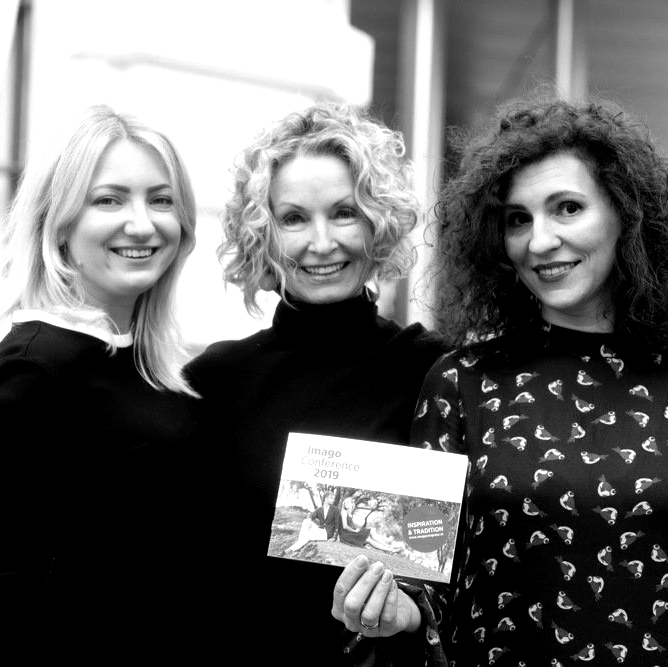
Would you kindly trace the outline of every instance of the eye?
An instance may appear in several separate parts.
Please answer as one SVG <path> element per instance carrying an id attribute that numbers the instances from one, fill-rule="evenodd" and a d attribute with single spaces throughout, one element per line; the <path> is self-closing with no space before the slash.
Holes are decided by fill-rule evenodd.
<path id="1" fill-rule="evenodd" d="M 92 204 L 97 207 L 104 208 L 111 208 L 116 207 L 121 205 L 120 200 L 116 197 L 109 195 L 103 195 L 93 200 Z"/>
<path id="2" fill-rule="evenodd" d="M 567 200 L 560 203 L 558 209 L 559 213 L 563 215 L 570 216 L 576 215 L 578 213 L 583 209 L 582 205 L 577 202 L 571 200 Z"/>
<path id="3" fill-rule="evenodd" d="M 174 203 L 173 199 L 167 195 L 159 195 L 150 200 L 150 205 L 157 209 L 165 211 L 169 210 L 173 207 Z"/>
<path id="4" fill-rule="evenodd" d="M 288 212 L 279 219 L 279 226 L 289 228 L 294 228 L 304 224 L 306 221 L 305 217 L 299 212 Z"/>
<path id="5" fill-rule="evenodd" d="M 335 215 L 334 214 L 335 219 L 339 219 L 346 220 L 355 219 L 358 217 L 358 213 L 356 209 L 351 207 L 344 207 L 336 210 Z"/>
<path id="6" fill-rule="evenodd" d="M 525 225 L 531 223 L 531 216 L 527 212 L 519 210 L 507 210 L 504 216 L 504 224 L 506 228 L 517 228 Z"/>

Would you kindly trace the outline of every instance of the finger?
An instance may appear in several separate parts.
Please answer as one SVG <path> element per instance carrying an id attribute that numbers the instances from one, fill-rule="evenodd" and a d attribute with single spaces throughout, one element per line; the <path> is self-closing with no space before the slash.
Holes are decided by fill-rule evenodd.
<path id="1" fill-rule="evenodd" d="M 392 576 L 389 586 L 389 589 L 385 598 L 380 616 L 381 624 L 385 624 L 385 626 L 394 626 L 398 621 L 398 609 L 399 591 L 397 585 Z"/>
<path id="2" fill-rule="evenodd" d="M 361 576 L 346 596 L 343 604 L 345 615 L 354 622 L 358 622 L 363 608 L 366 602 L 374 590 L 380 579 L 385 568 L 382 562 L 378 561 L 372 564 Z"/>
<path id="3" fill-rule="evenodd" d="M 332 613 L 337 620 L 343 620 L 344 612 L 344 604 L 348 595 L 363 574 L 366 572 L 370 565 L 369 559 L 364 555 L 360 555 L 347 565 L 337 580 L 334 588 Z"/>
<path id="4" fill-rule="evenodd" d="M 362 621 L 362 614 L 365 610 L 365 606 L 378 584 L 385 569 L 381 562 L 375 562 L 365 572 L 345 598 L 344 603 L 344 622 L 347 628 L 354 631 L 360 631 L 377 627 L 379 622 L 378 617 L 383 604 L 370 607 L 366 614 L 368 623 Z"/>
<path id="5" fill-rule="evenodd" d="M 365 604 L 371 593 L 381 577 L 384 570 L 384 565 L 380 562 L 375 562 L 365 571 L 342 601 L 342 617 L 333 612 L 336 617 L 343 621 L 347 628 L 350 630 L 359 632 L 362 628 L 360 620 L 361 614 Z"/>
<path id="6" fill-rule="evenodd" d="M 380 578 L 365 601 L 360 617 L 360 623 L 367 626 L 366 630 L 375 626 L 379 626 L 382 621 L 392 621 L 390 607 L 385 614 L 388 596 L 391 592 L 394 581 L 392 571 L 385 569 Z M 395 615 L 396 613 L 396 604 L 395 606 Z"/>

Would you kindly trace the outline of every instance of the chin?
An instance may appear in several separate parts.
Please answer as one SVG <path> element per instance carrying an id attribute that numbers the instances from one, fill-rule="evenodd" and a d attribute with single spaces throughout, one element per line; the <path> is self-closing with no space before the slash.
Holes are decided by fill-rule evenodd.
<path id="1" fill-rule="evenodd" d="M 331 296 L 313 297 L 304 300 L 308 303 L 316 305 L 323 305 L 340 302 L 350 297 L 347 296 L 336 296 L 335 295 Z"/>
<path id="2" fill-rule="evenodd" d="M 355 292 L 355 291 L 335 289 L 321 289 L 299 294 L 293 292 L 293 296 L 297 299 L 304 302 L 312 304 L 326 304 L 339 302 L 353 297 L 362 292 L 360 291 Z"/>

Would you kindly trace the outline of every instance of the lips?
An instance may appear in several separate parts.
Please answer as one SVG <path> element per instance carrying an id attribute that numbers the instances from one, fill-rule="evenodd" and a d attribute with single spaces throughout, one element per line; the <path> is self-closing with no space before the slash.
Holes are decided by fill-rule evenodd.
<path id="1" fill-rule="evenodd" d="M 347 264 L 347 262 L 339 262 L 339 263 L 324 265 L 300 266 L 301 270 L 312 276 L 320 276 L 324 277 L 335 274 L 343 269 Z"/>
<path id="2" fill-rule="evenodd" d="M 556 280 L 564 276 L 572 269 L 579 264 L 579 260 L 572 262 L 555 262 L 547 264 L 535 265 L 532 270 L 542 279 L 547 280 Z"/>
<path id="3" fill-rule="evenodd" d="M 144 259 L 153 255 L 157 250 L 156 248 L 146 247 L 142 247 L 138 248 L 134 247 L 124 247 L 122 248 L 112 248 L 112 252 L 124 258 L 133 259 Z"/>

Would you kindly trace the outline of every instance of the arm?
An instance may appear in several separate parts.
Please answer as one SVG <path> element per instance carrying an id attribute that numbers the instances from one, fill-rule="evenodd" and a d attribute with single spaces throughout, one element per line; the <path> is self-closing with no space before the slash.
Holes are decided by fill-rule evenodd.
<path id="1" fill-rule="evenodd" d="M 341 511 L 341 517 L 343 528 L 348 531 L 358 533 L 361 529 L 355 525 L 352 519 L 347 510 L 343 509 Z"/>
<path id="2" fill-rule="evenodd" d="M 0 552 L 0 610 L 14 609 L 17 604 L 28 605 L 30 597 L 37 592 L 48 576 L 54 552 L 55 529 L 53 521 L 57 499 L 52 491 L 61 481 L 55 466 L 58 456 L 53 432 L 76 416 L 76 405 L 67 412 L 60 410 L 58 398 L 63 392 L 63 387 L 58 388 L 47 370 L 22 359 L 0 361 L 0 487 L 0 505 L 3 509 L 0 520 L 1 547 Z"/>
<path id="3" fill-rule="evenodd" d="M 311 521 L 320 527 L 322 527 L 324 523 L 324 520 L 322 516 L 323 513 L 321 508 L 317 508 L 310 513 L 308 517 Z"/>
<path id="4" fill-rule="evenodd" d="M 411 429 L 411 444 L 416 447 L 457 452 L 463 452 L 464 436 L 464 415 L 460 412 L 458 378 L 461 369 L 457 363 L 454 354 L 443 355 L 430 370 L 425 378 L 416 407 Z"/>
<path id="5" fill-rule="evenodd" d="M 340 513 L 337 507 L 332 507 L 332 523 L 333 529 L 332 534 L 332 538 L 336 540 L 338 539 L 340 522 Z"/>

